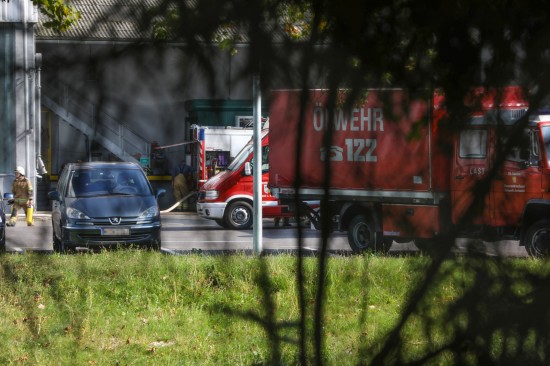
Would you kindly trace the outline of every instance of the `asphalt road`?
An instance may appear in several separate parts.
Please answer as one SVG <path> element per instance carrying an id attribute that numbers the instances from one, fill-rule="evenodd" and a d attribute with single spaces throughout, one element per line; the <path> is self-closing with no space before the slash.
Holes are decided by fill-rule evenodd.
<path id="1" fill-rule="evenodd" d="M 199 251 L 205 253 L 219 253 L 240 251 L 253 253 L 253 230 L 239 231 L 223 229 L 213 221 L 200 218 L 194 213 L 168 213 L 162 215 L 162 250 L 168 254 L 182 254 Z M 29 251 L 52 252 L 52 232 L 50 215 L 46 212 L 40 212 L 35 215 L 34 227 L 27 227 L 23 216 L 20 216 L 16 227 L 6 227 L 6 246 L 8 252 L 21 252 Z M 262 232 L 262 248 L 266 253 L 294 252 L 299 248 L 298 243 L 299 230 L 295 222 L 289 227 L 274 226 L 273 220 L 265 219 Z M 462 253 L 467 252 L 492 256 L 527 257 L 525 249 L 519 246 L 517 241 L 504 241 L 491 243 L 464 239 L 458 239 L 455 243 L 455 252 Z M 301 247 L 305 253 L 317 253 L 320 247 L 320 232 L 308 227 L 302 227 L 301 233 L 302 237 Z M 347 255 L 351 254 L 346 234 L 337 232 L 332 234 L 328 241 L 328 249 L 330 253 Z M 413 254 L 418 252 L 413 243 L 394 244 L 389 253 L 394 255 Z"/>

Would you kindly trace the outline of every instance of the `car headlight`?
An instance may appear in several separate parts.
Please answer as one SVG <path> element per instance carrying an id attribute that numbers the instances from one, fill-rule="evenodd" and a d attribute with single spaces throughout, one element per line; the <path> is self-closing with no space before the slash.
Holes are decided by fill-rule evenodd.
<path id="1" fill-rule="evenodd" d="M 67 208 L 67 216 L 72 219 L 90 219 L 87 215 L 80 211 L 74 208 Z"/>
<path id="2" fill-rule="evenodd" d="M 157 206 L 152 206 L 144 211 L 139 215 L 138 220 L 149 220 L 159 215 L 159 211 Z"/>
<path id="3" fill-rule="evenodd" d="M 219 196 L 219 192 L 216 190 L 206 190 L 205 193 L 205 199 L 212 200 L 217 199 Z"/>

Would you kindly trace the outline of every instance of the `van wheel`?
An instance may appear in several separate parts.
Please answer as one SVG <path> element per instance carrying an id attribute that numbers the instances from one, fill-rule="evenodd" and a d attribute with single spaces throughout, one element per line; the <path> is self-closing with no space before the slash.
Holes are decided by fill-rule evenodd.
<path id="1" fill-rule="evenodd" d="M 53 246 L 53 250 L 54 252 L 61 253 L 62 252 L 61 247 L 62 249 L 61 240 L 57 238 L 53 229 L 53 227 L 52 226 L 52 232 Z"/>
<path id="2" fill-rule="evenodd" d="M 54 252 L 59 253 L 65 253 L 65 254 L 70 252 L 70 248 L 67 247 L 63 241 L 63 232 L 61 228 L 61 239 L 57 239 L 55 236 L 55 234 L 51 234 L 53 235 L 53 248 Z"/>
<path id="3" fill-rule="evenodd" d="M 235 229 L 242 229 L 240 230 L 249 229 L 252 225 L 253 218 L 252 215 L 252 206 L 245 202 L 233 202 L 226 210 L 224 219 L 226 223 L 228 228 Z"/>
<path id="4" fill-rule="evenodd" d="M 528 230 L 526 235 L 525 246 L 528 253 L 531 257 L 541 258 L 549 256 L 550 252 L 550 220 L 540 220 L 531 226 Z"/>
<path id="5" fill-rule="evenodd" d="M 351 248 L 354 252 L 362 252 L 367 250 L 380 253 L 386 253 L 391 245 L 388 241 L 381 240 L 381 235 L 376 235 L 373 223 L 364 215 L 357 215 L 350 222 L 348 233 L 348 241 Z"/>

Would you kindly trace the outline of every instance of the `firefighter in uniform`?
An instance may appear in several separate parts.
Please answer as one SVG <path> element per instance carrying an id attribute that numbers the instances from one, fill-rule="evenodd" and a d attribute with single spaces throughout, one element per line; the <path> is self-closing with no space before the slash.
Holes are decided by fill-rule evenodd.
<path id="1" fill-rule="evenodd" d="M 18 166 L 15 171 L 15 179 L 12 185 L 12 191 L 14 195 L 14 201 L 10 219 L 6 224 L 8 226 L 15 226 L 17 221 L 17 214 L 20 208 L 24 210 L 27 220 L 27 226 L 33 226 L 32 214 L 32 202 L 33 188 L 31 182 L 25 176 L 25 172 L 24 167 Z"/>
<path id="2" fill-rule="evenodd" d="M 172 183 L 174 195 L 177 202 L 181 200 L 189 194 L 189 190 L 188 183 L 190 183 L 190 178 L 191 168 L 182 160 L 176 167 L 173 174 L 173 178 Z M 180 205 L 180 210 L 184 211 L 188 209 L 188 204 L 187 200 L 183 200 Z"/>

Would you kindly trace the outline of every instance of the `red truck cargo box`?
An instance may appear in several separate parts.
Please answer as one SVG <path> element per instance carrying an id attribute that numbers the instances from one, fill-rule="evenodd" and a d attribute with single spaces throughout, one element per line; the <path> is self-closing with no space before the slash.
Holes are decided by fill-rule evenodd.
<path id="1" fill-rule="evenodd" d="M 338 108 L 333 114 L 333 134 L 327 149 L 324 143 L 324 138 L 330 127 L 331 119 L 327 108 L 328 90 L 310 90 L 308 102 L 304 107 L 303 138 L 298 142 L 298 126 L 300 115 L 300 90 L 278 90 L 272 92 L 270 108 L 270 183 L 272 187 L 293 188 L 296 162 L 300 165 L 301 188 L 322 188 L 325 177 L 325 160 L 329 159 L 331 172 L 329 187 L 336 190 L 364 190 L 371 191 L 384 190 L 406 192 L 430 191 L 430 102 L 429 98 L 411 98 L 405 90 L 368 90 L 363 103 L 346 111 Z M 296 155 L 298 143 L 302 147 L 298 161 Z"/>

